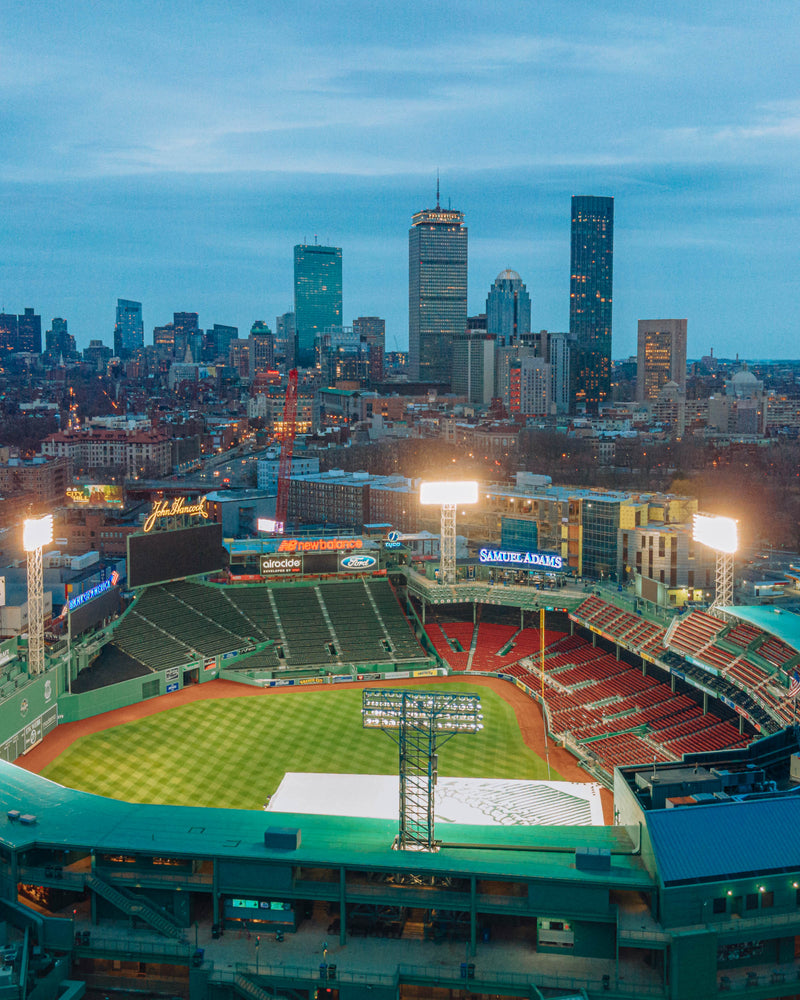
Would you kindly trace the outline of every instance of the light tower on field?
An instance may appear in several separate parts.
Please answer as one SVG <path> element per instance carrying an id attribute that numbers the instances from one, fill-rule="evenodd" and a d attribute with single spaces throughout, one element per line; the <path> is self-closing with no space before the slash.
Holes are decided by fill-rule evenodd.
<path id="1" fill-rule="evenodd" d="M 437 779 L 438 747 L 458 733 L 475 733 L 483 728 L 480 697 L 475 694 L 448 694 L 411 689 L 368 689 L 363 691 L 362 710 L 362 728 L 376 728 L 385 731 L 399 744 L 399 787 L 400 797 L 398 849 L 436 851 L 434 831 L 434 789 Z"/>
<path id="2" fill-rule="evenodd" d="M 456 582 L 456 512 L 458 504 L 476 504 L 478 499 L 478 483 L 473 481 L 459 481 L 457 482 L 423 482 L 420 487 L 420 503 L 424 505 L 439 505 L 441 510 L 440 557 L 440 584 L 451 584 Z"/>
<path id="3" fill-rule="evenodd" d="M 47 515 L 37 519 L 25 519 L 23 530 L 23 547 L 27 555 L 28 650 L 28 670 L 31 675 L 42 673 L 44 669 L 44 608 L 43 585 L 43 566 L 42 549 L 53 541 L 53 515 Z"/>
<path id="4" fill-rule="evenodd" d="M 734 575 L 734 555 L 738 547 L 738 538 L 737 521 L 728 517 L 694 514 L 693 539 L 711 548 L 716 554 L 716 587 L 715 598 L 709 610 L 719 617 L 727 619 L 729 617 L 722 609 L 733 605 Z"/>

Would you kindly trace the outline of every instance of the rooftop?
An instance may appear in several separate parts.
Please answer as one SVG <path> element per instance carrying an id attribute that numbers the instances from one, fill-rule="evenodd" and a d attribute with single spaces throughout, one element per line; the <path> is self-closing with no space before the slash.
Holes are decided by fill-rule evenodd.
<path id="1" fill-rule="evenodd" d="M 66 788 L 0 759 L 0 805 L 4 814 L 13 809 L 36 816 L 35 826 L 2 820 L 1 844 L 17 850 L 36 844 L 91 846 L 101 851 L 157 852 L 175 856 L 220 857 L 348 867 L 375 870 L 397 868 L 399 856 L 392 848 L 398 827 L 397 821 L 349 817 L 129 803 Z M 437 853 L 415 852 L 409 860 L 416 873 L 445 874 L 455 871 L 489 877 L 521 879 L 543 877 L 572 881 L 609 883 L 609 874 L 575 869 L 575 849 L 604 848 L 611 851 L 611 881 L 633 888 L 648 888 L 652 882 L 638 854 L 638 833 L 623 827 L 564 826 L 504 827 L 448 823 L 445 842 Z M 268 827 L 299 829 L 301 844 L 292 852 L 264 846 L 264 834 Z"/>
<path id="2" fill-rule="evenodd" d="M 736 618 L 753 625 L 782 640 L 800 653 L 800 615 L 794 612 L 771 606 L 730 606 L 719 609 Z"/>

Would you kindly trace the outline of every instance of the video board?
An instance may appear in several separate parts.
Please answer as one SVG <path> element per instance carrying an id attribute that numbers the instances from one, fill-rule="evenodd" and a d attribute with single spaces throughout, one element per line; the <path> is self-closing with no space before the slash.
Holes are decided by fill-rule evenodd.
<path id="1" fill-rule="evenodd" d="M 128 587 L 134 588 L 220 570 L 228 563 L 228 555 L 222 544 L 222 525 L 216 521 L 191 527 L 128 536 L 128 559 L 127 563 Z"/>

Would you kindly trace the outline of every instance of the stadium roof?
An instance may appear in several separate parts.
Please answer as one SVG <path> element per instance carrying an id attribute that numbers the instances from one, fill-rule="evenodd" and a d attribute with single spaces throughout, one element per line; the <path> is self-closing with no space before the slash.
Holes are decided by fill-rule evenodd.
<path id="1" fill-rule="evenodd" d="M 720 610 L 751 624 L 775 636 L 800 652 L 800 615 L 784 609 L 771 606 L 756 606 L 730 606 L 721 608 Z"/>
<path id="2" fill-rule="evenodd" d="M 800 824 L 800 795 L 677 807 L 645 813 L 659 873 L 665 886 L 752 876 L 758 877 L 774 873 L 800 871 L 800 840 L 795 834 Z"/>
<path id="3" fill-rule="evenodd" d="M 456 872 L 481 876 L 520 879 L 540 877 L 578 882 L 595 881 L 640 889 L 652 888 L 652 881 L 637 851 L 638 845 L 625 827 L 561 826 L 533 827 L 448 824 L 445 846 L 436 853 L 414 852 L 409 858 L 391 848 L 399 826 L 396 820 L 354 818 L 243 810 L 128 803 L 66 788 L 0 759 L 0 807 L 3 815 L 12 809 L 37 816 L 33 826 L 0 819 L 0 844 L 20 851 L 37 844 L 150 854 L 155 853 L 197 858 L 221 857 L 307 865 L 340 866 L 373 870 L 394 870 L 407 867 L 418 873 L 445 874 Z M 579 870 L 575 867 L 575 849 L 604 848 L 612 852 L 610 873 Z M 291 851 L 265 847 L 264 834 L 268 827 L 301 829 L 301 846 Z"/>

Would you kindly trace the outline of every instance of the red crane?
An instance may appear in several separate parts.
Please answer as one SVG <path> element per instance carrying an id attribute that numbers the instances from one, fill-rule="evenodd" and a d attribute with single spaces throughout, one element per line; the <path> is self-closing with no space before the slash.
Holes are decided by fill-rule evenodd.
<path id="1" fill-rule="evenodd" d="M 284 531 L 288 511 L 289 481 L 291 475 L 293 450 L 296 433 L 298 370 L 293 368 L 289 373 L 283 412 L 283 420 L 281 438 L 281 450 L 278 479 L 276 509 L 275 519 L 277 523 L 276 530 L 281 533 Z"/>

